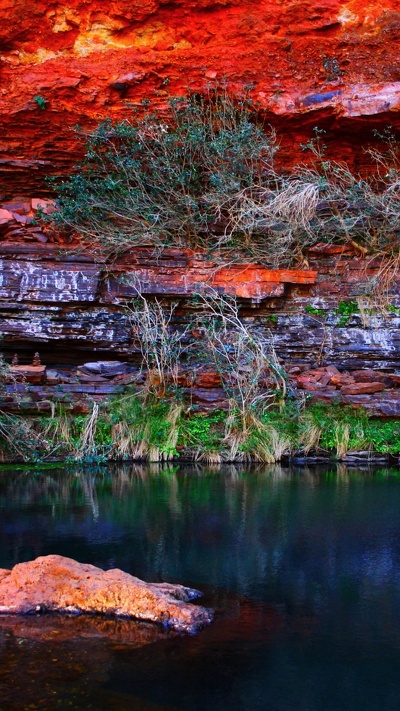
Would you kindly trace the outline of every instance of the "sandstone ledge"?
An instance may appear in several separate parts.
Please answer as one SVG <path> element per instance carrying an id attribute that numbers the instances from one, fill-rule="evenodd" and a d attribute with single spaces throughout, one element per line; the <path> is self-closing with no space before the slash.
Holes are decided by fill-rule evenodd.
<path id="1" fill-rule="evenodd" d="M 212 611 L 188 602 L 201 594 L 197 591 L 180 585 L 147 583 L 118 569 L 104 571 L 92 565 L 80 563 L 71 559 L 57 555 L 48 555 L 26 563 L 18 564 L 11 570 L 0 569 L 0 614 L 27 614 L 35 612 L 55 611 L 69 613 L 85 613 L 110 615 L 160 623 L 179 632 L 194 633 L 212 621 Z"/>

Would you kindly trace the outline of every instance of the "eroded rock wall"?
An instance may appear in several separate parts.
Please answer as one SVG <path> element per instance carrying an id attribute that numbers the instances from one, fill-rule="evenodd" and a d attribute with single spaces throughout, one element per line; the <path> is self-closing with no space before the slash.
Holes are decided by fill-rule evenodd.
<path id="1" fill-rule="evenodd" d="M 0 331 L 2 335 L 2 349 L 9 364 L 17 354 L 19 365 L 12 370 L 18 381 L 6 385 L 1 402 L 2 409 L 34 415 L 51 412 L 54 405 L 61 404 L 74 413 L 89 412 L 92 403 L 122 394 L 126 385 L 142 386 L 145 375 L 140 371 L 142 334 L 134 327 L 131 315 L 132 303 L 139 292 L 147 299 L 159 299 L 176 304 L 171 323 L 173 328 L 184 331 L 193 316 L 193 294 L 210 287 L 222 294 L 236 295 L 241 308 L 240 313 L 246 325 L 267 336 L 289 379 L 290 386 L 304 391 L 313 399 L 363 405 L 379 416 L 400 416 L 400 271 L 387 261 L 358 257 L 352 248 L 321 245 L 309 251 L 309 268 L 277 270 L 267 269 L 254 265 L 221 267 L 206 260 L 205 255 L 171 249 L 157 255 L 151 248 L 142 248 L 109 263 L 98 263 L 87 253 L 72 253 L 66 245 L 1 242 L 0 247 Z M 219 375 L 203 365 L 201 359 L 182 372 L 181 385 L 191 403 L 202 410 L 228 406 Z M 27 367 L 38 350 L 43 366 Z M 191 326 L 191 338 L 202 337 Z"/>
<path id="2" fill-rule="evenodd" d="M 116 357 L 134 358 L 138 351 L 127 307 L 139 292 L 149 298 L 159 297 L 179 302 L 175 323 L 185 323 L 190 315 L 186 305 L 194 293 L 209 285 L 223 293 L 238 296 L 245 320 L 269 331 L 279 357 L 285 362 L 312 365 L 327 361 L 341 369 L 374 368 L 400 368 L 400 275 L 397 269 L 387 272 L 387 265 L 378 259 L 359 258 L 351 249 L 322 247 L 309 254 L 309 269 L 270 270 L 254 265 L 221 268 L 207 261 L 204 255 L 170 249 L 158 256 L 149 248 L 139 249 L 109 264 L 98 263 L 87 253 L 71 254 L 67 247 L 42 244 L 19 244 L 1 243 L 0 248 L 0 331 L 3 335 L 2 349 L 10 356 L 14 351 L 27 358 L 39 349 L 48 363 L 66 362 L 79 364 L 91 353 Z M 350 304 L 352 313 L 343 315 L 339 304 Z M 387 286 L 383 284 L 386 269 Z"/>
<path id="3" fill-rule="evenodd" d="M 138 361 L 139 351 L 126 306 L 139 290 L 150 299 L 159 296 L 180 302 L 174 316 L 177 328 L 188 321 L 187 303 L 193 292 L 206 282 L 222 292 L 238 296 L 244 319 L 269 333 L 279 359 L 290 367 L 313 368 L 327 364 L 342 370 L 379 369 L 394 371 L 400 368 L 398 328 L 400 324 L 400 284 L 398 271 L 377 259 L 361 259 L 352 249 L 314 250 L 305 269 L 278 272 L 253 265 L 224 269 L 198 254 L 167 249 L 162 255 L 142 249 L 111 263 L 100 263 L 62 238 L 51 237 L 42 225 L 36 226 L 29 196 L 51 193 L 45 177 L 69 171 L 84 151 L 73 129 L 76 123 L 89 130 L 104 118 L 120 119 L 147 110 L 148 102 L 167 112 L 169 97 L 192 92 L 205 92 L 224 83 L 233 96 L 246 92 L 266 126 L 275 126 L 281 146 L 277 165 L 285 168 L 305 158 L 299 147 L 311 137 L 313 126 L 324 128 L 328 154 L 364 171 L 371 160 L 364 148 L 376 140 L 373 129 L 400 128 L 400 12 L 396 0 L 303 0 L 200 0 L 168 2 L 141 0 L 42 2 L 28 3 L 23 0 L 0 0 L 0 232 L 0 331 L 3 335 L 2 348 L 10 361 L 14 352 L 27 364 L 38 349 L 47 365 L 75 366 L 96 358 Z M 49 407 L 57 389 L 60 400 L 106 397 L 122 388 L 123 382 L 63 378 L 52 375 L 31 395 L 38 410 Z M 218 402 L 221 393 L 214 396 L 199 384 L 198 400 Z M 349 316 L 340 312 L 340 303 L 355 305 Z"/>
<path id="4" fill-rule="evenodd" d="M 400 83 L 400 13 L 397 0 L 320 0 L 261 0 L 200 0 L 165 2 L 154 0 L 117 0 L 106 4 L 104 0 L 28 3 L 23 0 L 0 0 L 0 54 L 2 83 L 0 93 L 0 164 L 2 197 L 45 190 L 44 175 L 68 170 L 83 152 L 72 129 L 77 123 L 89 128 L 105 117 L 119 118 L 129 116 L 133 107 L 143 110 L 143 100 L 154 100 L 162 110 L 169 96 L 204 90 L 225 81 L 230 92 L 247 91 L 266 122 L 276 126 L 282 146 L 281 161 L 284 165 L 300 158 L 299 143 L 308 139 L 314 125 L 326 128 L 331 152 L 336 156 L 362 165 L 367 158 L 361 147 L 373 140 L 372 129 L 390 124 L 399 127 Z"/>

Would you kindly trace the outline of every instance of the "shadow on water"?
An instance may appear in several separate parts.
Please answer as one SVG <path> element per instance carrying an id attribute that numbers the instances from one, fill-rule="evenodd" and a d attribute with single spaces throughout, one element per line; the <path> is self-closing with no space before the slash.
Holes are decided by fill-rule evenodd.
<path id="1" fill-rule="evenodd" d="M 146 580 L 180 582 L 204 590 L 202 603 L 216 608 L 216 621 L 194 638 L 168 634 L 155 627 L 126 621 L 48 616 L 33 618 L 0 618 L 0 709 L 167 709 L 196 710 L 347 711 L 397 711 L 400 694 L 400 469 L 381 468 L 349 469 L 343 466 L 239 468 L 231 466 L 216 470 L 193 466 L 146 466 L 133 465 L 94 468 L 0 470 L 0 568 L 55 552 L 106 568 L 119 567 Z"/>

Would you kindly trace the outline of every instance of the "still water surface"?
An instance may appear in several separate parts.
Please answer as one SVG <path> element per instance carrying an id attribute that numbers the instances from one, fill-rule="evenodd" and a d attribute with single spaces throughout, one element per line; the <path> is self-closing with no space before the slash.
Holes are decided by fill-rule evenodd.
<path id="1" fill-rule="evenodd" d="M 11 625 L 0 617 L 0 710 L 91 709 L 113 711 L 339 711 L 398 711 L 400 707 L 400 470 L 290 469 L 275 467 L 253 470 L 227 468 L 216 473 L 206 468 L 168 468 L 124 467 L 87 469 L 0 471 L 0 567 L 9 567 L 42 554 L 58 553 L 105 568 L 119 567 L 146 580 L 180 582 L 205 591 L 203 603 L 218 610 L 215 622 L 195 637 L 163 637 L 141 646 L 119 634 L 108 638 L 87 634 L 63 635 L 62 625 L 79 624 L 75 619 L 59 621 L 48 615 Z M 50 628 L 45 641 L 34 630 Z"/>

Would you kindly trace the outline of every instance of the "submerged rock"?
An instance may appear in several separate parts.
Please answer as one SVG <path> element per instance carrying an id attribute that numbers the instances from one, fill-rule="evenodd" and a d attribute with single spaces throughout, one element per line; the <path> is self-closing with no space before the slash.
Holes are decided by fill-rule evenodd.
<path id="1" fill-rule="evenodd" d="M 126 645 L 130 648 L 139 647 L 162 640 L 171 639 L 179 634 L 171 628 L 167 629 L 149 622 L 139 621 L 127 618 L 82 614 L 83 615 L 60 614 L 56 612 L 43 615 L 39 613 L 34 615 L 14 615 L 10 614 L 0 615 L 0 637 L 6 633 L 12 634 L 16 639 L 27 639 L 48 644 L 85 640 L 87 642 L 99 640 L 105 640 L 113 644 Z"/>
<path id="2" fill-rule="evenodd" d="M 147 583 L 118 569 L 104 571 L 92 565 L 80 563 L 72 559 L 57 555 L 48 555 L 29 562 L 18 564 L 11 570 L 0 569 L 0 613 L 25 614 L 36 612 L 55 611 L 71 613 L 93 613 L 131 618 L 159 623 L 180 632 L 194 633 L 212 621 L 212 611 L 188 602 L 201 594 L 197 591 L 180 585 Z"/>

